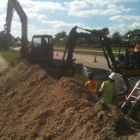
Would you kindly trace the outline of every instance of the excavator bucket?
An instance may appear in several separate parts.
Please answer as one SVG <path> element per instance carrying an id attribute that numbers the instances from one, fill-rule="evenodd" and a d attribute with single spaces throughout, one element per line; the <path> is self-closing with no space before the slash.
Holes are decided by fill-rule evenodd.
<path id="1" fill-rule="evenodd" d="M 0 34 L 0 51 L 8 51 L 9 49 L 9 47 L 11 36 L 10 34 L 7 34 L 3 31 L 1 31 Z"/>

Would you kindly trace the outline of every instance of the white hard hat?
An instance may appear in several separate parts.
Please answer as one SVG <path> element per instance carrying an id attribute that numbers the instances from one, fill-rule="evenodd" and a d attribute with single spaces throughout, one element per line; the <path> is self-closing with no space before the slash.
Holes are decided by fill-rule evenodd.
<path id="1" fill-rule="evenodd" d="M 116 72 L 115 74 L 114 72 L 110 74 L 109 77 L 111 79 L 115 81 L 116 79 L 117 81 L 117 77 Z"/>

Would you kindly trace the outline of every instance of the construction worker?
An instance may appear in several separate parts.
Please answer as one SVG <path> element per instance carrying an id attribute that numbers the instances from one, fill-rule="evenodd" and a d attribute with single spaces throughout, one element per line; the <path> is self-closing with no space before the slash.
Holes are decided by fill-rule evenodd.
<path id="1" fill-rule="evenodd" d="M 93 79 L 94 75 L 93 72 L 89 72 L 88 75 L 88 79 L 89 79 L 85 84 L 86 87 L 93 93 L 97 96 L 98 96 L 98 82 L 97 81 Z"/>
<path id="2" fill-rule="evenodd" d="M 137 53 L 140 53 L 140 37 L 137 37 L 136 39 L 137 43 L 133 51 L 131 51 L 133 52 L 129 54 L 130 64 L 130 66 L 140 66 L 140 62 L 139 64 L 140 59 L 140 55 Z"/>
<path id="3" fill-rule="evenodd" d="M 137 43 L 134 49 L 134 52 L 140 52 L 140 37 L 137 38 Z"/>
<path id="4" fill-rule="evenodd" d="M 114 72 L 109 75 L 109 80 L 108 81 L 104 81 L 102 84 L 100 89 L 99 90 L 99 96 L 101 99 L 102 100 L 106 102 L 106 103 L 113 104 L 116 99 L 117 89 L 117 85 L 116 87 L 115 81 L 117 78 L 116 72 L 115 74 Z"/>

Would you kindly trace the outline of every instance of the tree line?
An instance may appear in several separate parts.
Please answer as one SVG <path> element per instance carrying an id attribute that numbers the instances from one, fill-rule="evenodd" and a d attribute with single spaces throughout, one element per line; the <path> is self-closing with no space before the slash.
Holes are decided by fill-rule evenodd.
<path id="1" fill-rule="evenodd" d="M 109 33 L 110 35 L 110 32 L 108 28 L 103 28 L 99 30 L 95 30 L 95 29 L 91 31 L 101 34 L 105 34 L 104 35 L 108 36 L 109 40 L 110 40 L 111 44 L 115 44 L 115 46 L 119 46 L 124 36 L 124 35 L 129 34 L 135 34 L 139 33 L 140 35 L 140 29 L 136 29 L 128 31 L 126 34 L 122 35 L 118 31 L 113 33 L 110 37 Z M 59 47 L 60 46 L 66 46 L 67 40 L 68 40 L 68 36 L 66 32 L 64 31 L 60 32 L 59 32 L 54 35 L 54 45 Z M 79 45 L 81 47 L 95 46 L 99 44 L 98 40 L 94 39 L 85 38 L 79 37 L 77 40 L 77 45 Z M 14 45 L 16 46 L 21 45 L 22 39 L 19 37 L 15 37 L 11 35 L 11 43 L 9 44 Z M 31 43 L 29 40 L 28 43 Z"/>
<path id="2" fill-rule="evenodd" d="M 99 30 L 91 30 L 94 32 L 106 35 L 106 37 L 107 35 L 110 41 L 112 45 L 113 43 L 116 47 L 119 46 L 123 39 L 126 34 L 137 34 L 139 33 L 140 35 L 140 29 L 131 30 L 127 32 L 123 35 L 119 34 L 121 33 L 117 31 L 118 32 L 114 32 L 111 36 L 109 36 L 110 32 L 108 28 L 103 28 Z M 54 35 L 54 45 L 59 46 L 65 46 L 67 41 L 68 37 L 67 33 L 64 31 L 60 32 L 58 32 L 58 33 Z M 77 39 L 77 44 L 82 47 L 83 46 L 91 46 L 89 45 L 94 46 L 92 45 L 96 46 L 99 42 L 97 40 L 93 39 L 83 38 L 81 37 Z"/>

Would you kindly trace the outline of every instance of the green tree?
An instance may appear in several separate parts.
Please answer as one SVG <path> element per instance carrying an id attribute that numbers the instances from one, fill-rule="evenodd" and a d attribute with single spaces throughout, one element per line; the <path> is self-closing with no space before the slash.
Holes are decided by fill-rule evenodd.
<path id="1" fill-rule="evenodd" d="M 15 39 L 13 35 L 11 35 L 10 44 L 10 45 L 14 45 L 15 43 Z"/>
<path id="2" fill-rule="evenodd" d="M 115 32 L 115 34 L 114 32 L 111 39 L 112 43 L 116 44 L 120 44 L 120 43 L 122 39 L 122 37 L 119 32 Z"/>
<path id="3" fill-rule="evenodd" d="M 67 36 L 65 31 L 61 31 L 63 32 L 60 32 L 55 35 L 53 36 L 55 36 L 54 39 L 54 44 L 60 45 L 64 45 L 66 41 L 66 38 Z"/>
<path id="4" fill-rule="evenodd" d="M 140 34 L 140 29 L 135 29 L 134 30 L 130 30 L 125 34 Z"/>
<path id="5" fill-rule="evenodd" d="M 66 36 L 66 32 L 65 31 L 61 31 L 63 32 L 60 32 L 55 35 L 54 35 L 56 39 L 62 39 Z"/>
<path id="6" fill-rule="evenodd" d="M 104 28 L 100 31 L 104 34 L 107 35 L 109 35 L 110 32 L 108 28 Z"/>
<path id="7" fill-rule="evenodd" d="M 109 35 L 110 32 L 108 28 L 103 28 L 99 30 L 94 29 L 92 30 L 95 35 L 107 35 L 105 36 Z"/>

